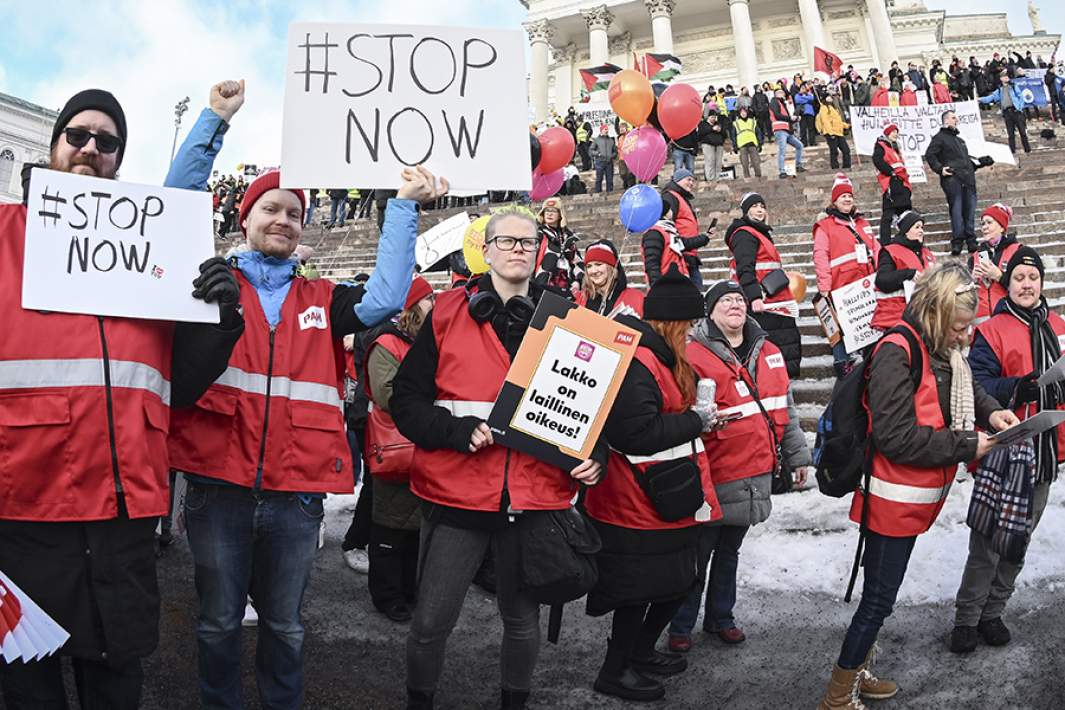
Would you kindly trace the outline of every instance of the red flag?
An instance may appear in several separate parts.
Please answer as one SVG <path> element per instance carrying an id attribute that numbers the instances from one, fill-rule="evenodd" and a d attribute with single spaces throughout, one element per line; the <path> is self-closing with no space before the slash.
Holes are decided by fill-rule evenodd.
<path id="1" fill-rule="evenodd" d="M 836 54 L 815 46 L 814 49 L 814 71 L 825 73 L 831 78 L 835 78 L 842 72 L 842 63 L 840 59 Z"/>

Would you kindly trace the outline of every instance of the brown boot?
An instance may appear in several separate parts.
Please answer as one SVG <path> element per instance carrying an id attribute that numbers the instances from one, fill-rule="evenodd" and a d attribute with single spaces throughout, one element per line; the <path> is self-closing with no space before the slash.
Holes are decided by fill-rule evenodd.
<path id="1" fill-rule="evenodd" d="M 831 678 L 824 697 L 816 710 L 868 710 L 866 706 L 862 703 L 859 694 L 859 677 L 860 669 L 849 670 L 843 669 L 836 665 L 833 669 Z"/>
<path id="2" fill-rule="evenodd" d="M 872 671 L 878 649 L 875 644 L 870 650 L 863 665 L 859 669 L 860 686 L 859 691 L 861 696 L 868 699 L 882 700 L 894 697 L 898 691 L 898 686 L 894 681 L 878 679 Z"/>

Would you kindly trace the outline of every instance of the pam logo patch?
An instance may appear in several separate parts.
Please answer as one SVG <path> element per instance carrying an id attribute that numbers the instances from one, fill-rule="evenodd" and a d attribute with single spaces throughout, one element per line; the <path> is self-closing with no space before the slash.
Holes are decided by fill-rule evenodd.
<path id="1" fill-rule="evenodd" d="M 623 332 L 618 332 L 614 338 L 614 342 L 619 344 L 626 345 L 632 345 L 634 341 L 634 337 L 632 334 Z"/>
<path id="2" fill-rule="evenodd" d="M 311 328 L 325 329 L 328 327 L 325 309 L 320 306 L 311 306 L 299 315 L 299 326 L 302 331 Z"/>
<path id="3" fill-rule="evenodd" d="M 785 363 L 781 353 L 775 353 L 774 354 L 768 355 L 766 359 L 767 366 L 772 369 L 785 367 Z"/>
<path id="4" fill-rule="evenodd" d="M 574 356 L 580 359 L 587 362 L 591 360 L 595 351 L 595 346 L 585 341 L 580 341 Z"/>

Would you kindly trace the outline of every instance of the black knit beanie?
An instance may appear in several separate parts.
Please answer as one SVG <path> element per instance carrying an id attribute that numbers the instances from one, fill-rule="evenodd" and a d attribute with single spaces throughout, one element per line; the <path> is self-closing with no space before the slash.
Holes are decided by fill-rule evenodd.
<path id="1" fill-rule="evenodd" d="M 924 218 L 921 214 L 913 210 L 908 210 L 901 215 L 898 221 L 898 233 L 901 237 L 905 237 L 911 228 L 919 221 L 923 222 Z"/>
<path id="2" fill-rule="evenodd" d="M 1019 266 L 1031 266 L 1036 268 L 1040 275 L 1041 282 L 1045 274 L 1043 261 L 1037 252 L 1032 248 L 1028 246 L 1021 246 L 1014 254 L 1007 264 L 1006 273 L 1007 282 L 1011 279 L 1012 273 L 1015 268 Z"/>
<path id="3" fill-rule="evenodd" d="M 767 204 L 763 196 L 756 192 L 747 192 L 741 198 L 740 205 L 741 213 L 745 216 L 751 207 L 758 203 Z"/>
<path id="4" fill-rule="evenodd" d="M 737 281 L 729 280 L 722 280 L 717 283 L 707 291 L 705 298 L 706 308 L 708 314 L 712 312 L 718 300 L 727 294 L 734 293 L 744 295 L 743 289 Z"/>
<path id="5" fill-rule="evenodd" d="M 706 316 L 704 301 L 701 294 L 689 277 L 682 275 L 674 264 L 668 271 L 657 280 L 647 293 L 644 302 L 644 320 L 669 321 L 698 320 Z"/>
<path id="6" fill-rule="evenodd" d="M 116 159 L 116 168 L 121 165 L 127 140 L 127 126 L 123 109 L 115 97 L 109 92 L 99 89 L 89 89 L 79 92 L 69 99 L 60 112 L 54 125 L 50 145 L 54 146 L 69 122 L 79 113 L 86 110 L 98 110 L 110 116 L 115 123 L 121 143 Z"/>

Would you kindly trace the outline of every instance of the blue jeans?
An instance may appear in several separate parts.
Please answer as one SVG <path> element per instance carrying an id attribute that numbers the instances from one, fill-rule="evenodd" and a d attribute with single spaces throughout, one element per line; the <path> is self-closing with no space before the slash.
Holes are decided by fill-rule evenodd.
<path id="1" fill-rule="evenodd" d="M 876 639 L 885 619 L 891 615 L 917 536 L 900 538 L 884 536 L 869 531 L 863 555 L 864 583 L 860 602 L 846 634 L 838 661 L 839 667 L 849 670 L 857 669 L 865 660 Z"/>
<path id="2" fill-rule="evenodd" d="M 960 251 L 966 245 L 970 251 L 975 251 L 977 244 L 975 229 L 975 213 L 977 201 L 977 196 L 975 188 L 964 185 L 958 178 L 951 176 L 941 179 L 941 187 L 946 197 L 950 214 L 951 228 L 951 249 Z"/>
<path id="3" fill-rule="evenodd" d="M 673 618 L 668 633 L 676 635 L 689 635 L 694 627 L 697 619 L 709 568 L 709 587 L 706 596 L 703 629 L 714 632 L 735 628 L 733 610 L 736 600 L 737 576 L 739 549 L 750 526 L 712 525 L 702 527 L 700 533 L 696 583 Z"/>
<path id="4" fill-rule="evenodd" d="M 251 489 L 226 485 L 201 484 L 190 481 L 185 500 L 185 514 L 189 543 L 195 565 L 195 583 L 200 607 L 196 630 L 201 700 L 203 709 L 235 709 L 242 708 L 240 663 L 241 653 L 241 624 L 249 592 L 259 617 L 255 667 L 261 706 L 269 709 L 298 708 L 303 698 L 302 648 L 304 632 L 299 613 L 315 554 L 319 527 L 324 515 L 322 498 L 285 493 L 254 493 Z"/>
<path id="5" fill-rule="evenodd" d="M 694 154 L 686 151 L 674 148 L 673 153 L 674 172 L 682 168 L 686 168 L 690 171 L 694 172 Z"/>
<path id="6" fill-rule="evenodd" d="M 614 162 L 610 161 L 596 161 L 595 166 L 595 192 L 598 193 L 602 191 L 603 182 L 605 176 L 606 189 L 609 193 L 613 191 Z"/>
<path id="7" fill-rule="evenodd" d="M 304 227 L 308 226 L 312 223 L 313 219 L 314 212 L 317 205 L 313 201 L 308 204 L 304 223 Z"/>
<path id="8" fill-rule="evenodd" d="M 346 199 L 332 200 L 331 213 L 327 227 L 339 226 L 343 228 L 346 212 Z"/>
<path id="9" fill-rule="evenodd" d="M 802 166 L 803 145 L 793 134 L 787 131 L 775 131 L 774 135 L 778 153 L 777 160 L 780 175 L 785 173 L 785 149 L 787 145 L 791 145 L 795 150 L 795 155 L 796 167 Z"/>

